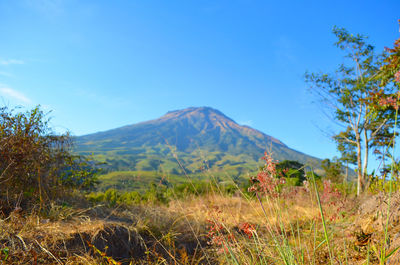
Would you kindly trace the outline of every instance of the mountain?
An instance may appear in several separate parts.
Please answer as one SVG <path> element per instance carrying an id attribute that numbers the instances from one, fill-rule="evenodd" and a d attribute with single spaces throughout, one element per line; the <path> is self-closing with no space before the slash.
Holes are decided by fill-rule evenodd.
<path id="1" fill-rule="evenodd" d="M 93 154 L 96 159 L 107 163 L 105 167 L 107 171 L 154 171 L 178 175 L 183 174 L 182 166 L 187 174 L 199 174 L 206 169 L 218 174 L 229 174 L 234 177 L 256 171 L 261 164 L 261 158 L 266 150 L 271 151 L 274 159 L 279 160 L 294 160 L 304 163 L 319 165 L 320 160 L 290 148 L 277 139 L 250 127 L 240 125 L 219 111 L 209 107 L 192 107 L 187 109 L 172 111 L 157 119 L 126 126 L 102 132 L 76 137 L 76 151 L 81 154 Z M 176 160 L 180 160 L 181 166 Z"/>

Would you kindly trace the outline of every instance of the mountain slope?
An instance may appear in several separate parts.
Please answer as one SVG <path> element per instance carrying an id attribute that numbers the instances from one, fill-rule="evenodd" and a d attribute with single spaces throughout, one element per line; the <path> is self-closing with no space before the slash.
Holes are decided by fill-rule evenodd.
<path id="1" fill-rule="evenodd" d="M 296 160 L 302 163 L 311 163 L 315 165 L 319 164 L 319 159 L 307 155 L 290 148 L 279 140 L 247 126 L 241 126 L 219 111 L 208 107 L 192 108 L 182 110 L 172 111 L 157 119 L 76 138 L 77 153 L 86 154 L 93 153 L 98 160 L 107 162 L 106 169 L 110 171 L 132 170 L 141 171 L 154 171 L 177 174 L 182 174 L 182 168 L 177 162 L 176 156 L 180 161 L 188 174 L 201 173 L 205 169 L 209 169 L 215 172 L 225 172 L 237 176 L 248 172 L 257 170 L 261 158 L 265 150 L 271 150 L 274 158 L 278 160 Z"/>

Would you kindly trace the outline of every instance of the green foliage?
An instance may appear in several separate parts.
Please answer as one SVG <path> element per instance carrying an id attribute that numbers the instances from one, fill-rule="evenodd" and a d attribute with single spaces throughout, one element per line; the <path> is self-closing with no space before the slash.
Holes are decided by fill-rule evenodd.
<path id="1" fill-rule="evenodd" d="M 357 148 L 356 139 L 351 127 L 347 127 L 346 130 L 342 131 L 337 134 L 333 136 L 333 140 L 336 142 L 337 146 L 337 150 L 341 153 L 341 157 L 340 159 L 348 165 L 348 164 L 352 165 L 356 165 L 357 163 Z M 349 140 L 344 140 L 344 139 L 348 139 Z"/>
<path id="2" fill-rule="evenodd" d="M 337 38 L 336 46 L 340 49 L 345 52 L 345 63 L 340 65 L 333 74 L 318 73 L 306 74 L 306 80 L 310 85 L 311 91 L 315 93 L 319 98 L 324 107 L 326 112 L 331 114 L 333 119 L 344 128 L 333 137 L 337 143 L 338 149 L 342 154 L 342 160 L 350 164 L 357 163 L 358 183 L 358 194 L 363 190 L 366 184 L 366 179 L 370 150 L 383 145 L 390 149 L 388 145 L 393 135 L 395 116 L 392 108 L 383 108 L 377 111 L 370 107 L 370 97 L 376 93 L 380 83 L 376 77 L 382 61 L 382 57 L 375 54 L 374 47 L 366 42 L 366 37 L 358 34 L 356 35 L 350 34 L 346 29 L 334 27 L 333 32 Z M 390 94 L 393 90 L 393 86 L 385 86 L 381 88 L 381 93 L 386 94 Z"/>
<path id="3" fill-rule="evenodd" d="M 192 189 L 192 186 L 195 186 L 197 190 L 201 190 L 206 189 L 202 183 L 207 183 L 210 178 L 212 178 L 222 186 L 229 186 L 232 181 L 241 187 L 246 184 L 248 180 L 248 176 L 243 174 L 244 175 L 235 176 L 231 177 L 230 172 L 224 172 L 194 173 L 186 175 L 186 176 L 170 174 L 166 174 L 154 171 L 117 171 L 99 175 L 98 178 L 99 183 L 96 187 L 96 191 L 105 191 L 108 189 L 113 188 L 123 192 L 136 191 L 140 193 L 145 193 L 152 183 L 162 184 L 167 187 L 186 187 Z M 191 183 L 188 187 L 188 183 Z"/>
<path id="4" fill-rule="evenodd" d="M 378 75 L 378 77 L 381 82 L 381 86 L 385 86 L 390 83 L 394 83 L 395 87 L 396 85 L 399 90 L 400 86 L 400 38 L 398 38 L 394 43 L 393 48 L 386 48 L 386 52 L 384 60 Z M 400 21 L 399 19 L 399 23 L 400 25 Z"/>
<path id="5" fill-rule="evenodd" d="M 383 180 L 384 179 L 389 179 L 393 180 L 397 182 L 400 182 L 400 159 L 395 159 L 391 154 L 387 154 L 387 156 L 390 160 L 392 162 L 386 165 L 385 165 L 381 171 Z"/>
<path id="6" fill-rule="evenodd" d="M 209 181 L 192 181 L 189 183 L 183 183 L 172 186 L 167 186 L 159 184 L 151 183 L 149 188 L 142 193 L 135 191 L 122 191 L 111 188 L 106 190 L 105 192 L 93 192 L 87 195 L 88 200 L 94 203 L 105 203 L 112 208 L 116 205 L 127 205 L 144 204 L 148 203 L 153 204 L 167 204 L 174 199 L 184 199 L 193 196 L 201 196 L 217 192 L 219 194 L 232 195 L 238 190 L 237 186 L 231 183 L 226 183 L 216 184 Z"/>
<path id="7" fill-rule="evenodd" d="M 334 187 L 342 194 L 348 196 L 348 195 L 352 195 L 356 194 L 357 187 L 355 182 L 349 182 L 345 181 L 347 182 L 338 183 L 334 183 Z"/>
<path id="8" fill-rule="evenodd" d="M 66 159 L 66 166 L 60 173 L 60 181 L 63 186 L 78 189 L 82 191 L 92 190 L 98 183 L 98 175 L 102 170 L 98 168 L 98 164 L 93 162 L 91 158 L 80 156 L 70 154 Z"/>
<path id="9" fill-rule="evenodd" d="M 400 189 L 400 183 L 399 181 L 394 179 L 392 180 L 388 180 L 384 178 L 372 175 L 370 176 L 369 177 L 369 184 L 368 191 L 372 193 L 373 194 L 377 194 L 382 192 L 386 193 L 399 191 Z"/>
<path id="10" fill-rule="evenodd" d="M 69 134 L 57 135 L 52 132 L 49 126 L 49 120 L 45 118 L 45 114 L 38 107 L 26 112 L 19 112 L 3 107 L 0 111 L 0 184 L 2 188 L 0 190 L 0 198 L 7 196 L 9 203 L 16 204 L 27 201 L 34 202 L 38 201 L 42 204 L 46 201 L 56 198 L 71 188 L 91 188 L 95 183 L 95 171 L 88 171 L 88 161 L 78 156 L 72 155 L 70 151 L 71 143 Z"/>
<path id="11" fill-rule="evenodd" d="M 341 162 L 341 161 L 336 158 L 335 157 L 332 161 L 329 159 L 324 159 L 321 163 L 322 168 L 325 170 L 325 177 L 335 183 L 343 182 L 343 177 L 342 170 L 343 166 Z"/>
<path id="12" fill-rule="evenodd" d="M 307 180 L 310 180 L 311 177 L 315 179 L 316 181 L 320 181 L 322 178 L 321 176 L 312 171 L 307 171 L 305 175 Z"/>
<path id="13" fill-rule="evenodd" d="M 10 249 L 7 247 L 3 247 L 5 248 L 1 248 L 0 251 L 0 260 L 4 261 L 8 261 L 7 260 L 10 254 Z"/>
<path id="14" fill-rule="evenodd" d="M 277 176 L 280 176 L 286 178 L 286 185 L 293 186 L 298 186 L 302 185 L 303 181 L 306 180 L 305 174 L 304 165 L 296 161 L 287 160 L 283 160 L 285 161 L 279 162 L 276 166 Z"/>

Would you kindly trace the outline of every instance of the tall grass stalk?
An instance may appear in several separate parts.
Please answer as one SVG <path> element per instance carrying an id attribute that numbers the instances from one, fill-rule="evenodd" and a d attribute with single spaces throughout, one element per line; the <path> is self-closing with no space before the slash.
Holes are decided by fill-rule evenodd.
<path id="1" fill-rule="evenodd" d="M 323 226 L 324 234 L 328 249 L 330 260 L 331 265 L 333 265 L 334 264 L 333 259 L 333 257 L 330 245 L 329 237 L 326 224 L 321 202 L 319 194 L 315 180 L 315 176 L 313 172 L 313 170 L 311 170 L 311 174 L 314 188 L 315 188 L 315 192 L 319 209 Z"/>
<path id="2" fill-rule="evenodd" d="M 386 218 L 386 222 L 384 232 L 384 241 L 381 247 L 380 256 L 379 260 L 381 265 L 385 264 L 387 259 L 395 252 L 390 253 L 390 255 L 386 255 L 387 249 L 389 245 L 388 240 L 389 240 L 388 235 L 389 222 L 390 216 L 391 198 L 392 198 L 394 175 L 394 165 L 396 161 L 395 162 L 394 154 L 393 156 L 392 154 L 391 174 L 391 178 L 389 188 L 389 194 Z M 396 128 L 398 120 L 398 108 L 396 108 L 395 119 L 393 136 L 392 140 L 393 152 L 393 155 L 395 151 L 395 146 Z M 399 102 L 400 97 L 400 93 L 398 93 L 397 98 L 397 102 Z"/>
<path id="3" fill-rule="evenodd" d="M 275 234 L 270 223 L 269 222 L 269 218 L 262 201 L 258 193 L 259 192 L 256 192 L 256 196 L 258 200 L 264 214 L 266 222 L 267 222 L 267 229 L 273 240 L 275 245 L 275 247 L 280 257 L 285 265 L 290 265 L 299 264 L 296 260 L 295 255 L 288 241 L 284 227 L 281 218 L 278 218 L 281 232 L 280 234 Z M 269 203 L 271 204 L 270 200 Z"/>
<path id="4" fill-rule="evenodd" d="M 343 243 L 344 244 L 344 248 L 345 260 L 345 264 L 348 265 L 348 261 L 347 248 L 345 240 Z"/>

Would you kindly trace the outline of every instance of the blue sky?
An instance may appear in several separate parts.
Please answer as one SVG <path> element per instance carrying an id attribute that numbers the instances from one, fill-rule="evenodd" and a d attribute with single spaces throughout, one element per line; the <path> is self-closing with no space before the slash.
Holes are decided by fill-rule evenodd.
<path id="1" fill-rule="evenodd" d="M 74 135 L 82 135 L 156 118 L 169 111 L 194 106 L 208 106 L 218 109 L 241 124 L 247 124 L 281 140 L 290 147 L 321 158 L 334 157 L 336 148 L 327 135 L 334 127 L 313 102 L 303 78 L 304 72 L 333 71 L 342 60 L 342 54 L 333 44 L 335 40 L 331 32 L 334 25 L 347 28 L 350 32 L 368 35 L 371 43 L 381 50 L 386 46 L 390 47 L 399 34 L 397 21 L 400 17 L 400 0 L 310 1 L 203 0 L 195 1 L 184 0 L 102 1 L 54 0 L 0 0 L 0 102 L 9 106 L 21 105 L 30 108 L 39 104 L 46 110 L 51 110 L 52 125 L 59 132 L 69 130 Z"/>

